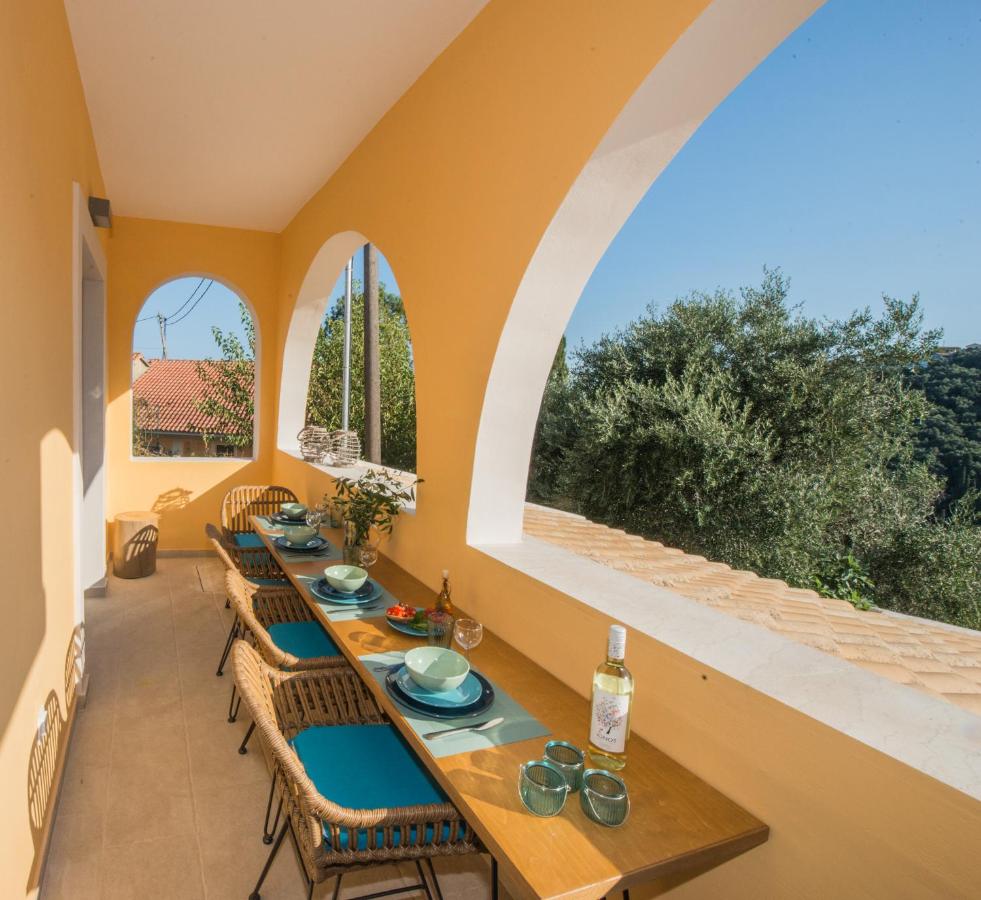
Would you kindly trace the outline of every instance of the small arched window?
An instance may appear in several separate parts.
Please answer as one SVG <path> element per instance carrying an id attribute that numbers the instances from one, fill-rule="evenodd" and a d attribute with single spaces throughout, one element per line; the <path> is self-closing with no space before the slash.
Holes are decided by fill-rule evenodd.
<path id="1" fill-rule="evenodd" d="M 160 286 L 149 295 L 135 322 L 132 355 L 132 451 L 133 457 L 254 458 L 256 326 L 249 308 L 235 292 L 211 277 L 179 277 Z"/>

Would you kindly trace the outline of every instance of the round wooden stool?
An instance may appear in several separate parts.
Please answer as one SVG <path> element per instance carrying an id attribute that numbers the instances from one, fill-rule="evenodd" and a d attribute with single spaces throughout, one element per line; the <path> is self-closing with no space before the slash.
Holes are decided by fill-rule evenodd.
<path id="1" fill-rule="evenodd" d="M 144 511 L 132 511 L 116 514 L 112 555 L 114 575 L 128 579 L 148 576 L 155 572 L 159 516 L 156 512 Z"/>

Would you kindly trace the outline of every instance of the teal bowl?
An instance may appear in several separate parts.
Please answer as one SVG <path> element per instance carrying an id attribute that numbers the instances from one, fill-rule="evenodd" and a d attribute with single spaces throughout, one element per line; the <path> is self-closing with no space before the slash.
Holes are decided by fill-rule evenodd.
<path id="1" fill-rule="evenodd" d="M 436 692 L 448 691 L 460 686 L 466 678 L 470 670 L 469 662 L 460 654 L 451 649 L 435 646 L 424 646 L 411 649 L 405 655 L 405 665 L 412 680 L 422 688 Z"/>
<path id="2" fill-rule="evenodd" d="M 359 567 L 347 565 L 334 565 L 324 569 L 324 576 L 327 581 L 334 589 L 343 593 L 354 593 L 364 584 L 368 576 L 367 571 Z"/>

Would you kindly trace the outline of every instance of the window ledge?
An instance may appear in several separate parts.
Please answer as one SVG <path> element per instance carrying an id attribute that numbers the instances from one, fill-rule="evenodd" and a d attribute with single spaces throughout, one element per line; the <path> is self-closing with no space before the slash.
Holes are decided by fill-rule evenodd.
<path id="1" fill-rule="evenodd" d="M 281 447 L 280 451 L 313 468 L 336 479 L 341 477 L 356 479 L 369 471 L 388 471 L 402 477 L 408 482 L 417 478 L 414 474 L 362 460 L 353 466 L 343 467 L 311 462 L 304 459 L 298 447 Z M 403 513 L 415 515 L 416 509 L 416 501 L 415 499 L 404 504 L 402 509 Z"/>
<path id="2" fill-rule="evenodd" d="M 837 658 L 711 608 L 676 593 L 609 568 L 557 546 L 527 536 L 518 543 L 476 545 L 474 549 L 654 639 L 719 672 L 970 796 L 981 801 L 981 718 L 952 705 L 893 682 Z"/>

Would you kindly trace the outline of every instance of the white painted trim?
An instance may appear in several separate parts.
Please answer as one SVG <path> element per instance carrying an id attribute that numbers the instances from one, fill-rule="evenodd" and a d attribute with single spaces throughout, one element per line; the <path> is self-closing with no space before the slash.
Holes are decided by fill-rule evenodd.
<path id="1" fill-rule="evenodd" d="M 666 54 L 632 96 L 575 181 L 544 234 L 518 288 L 499 343 L 485 394 L 475 453 L 468 523 L 468 543 L 519 542 L 532 440 L 546 380 L 557 345 L 592 271 L 639 201 L 699 125 L 754 68 L 824 1 L 820 0 L 715 0 Z"/>
<path id="2" fill-rule="evenodd" d="M 293 455 L 298 455 L 299 448 L 297 436 L 305 424 L 306 403 L 313 357 L 317 337 L 330 297 L 330 293 L 346 263 L 369 240 L 357 231 L 347 231 L 332 236 L 320 248 L 312 260 L 302 283 L 294 306 L 284 347 L 281 375 L 277 432 L 277 447 Z"/>
<path id="3" fill-rule="evenodd" d="M 521 542 L 475 547 L 478 551 L 566 595 L 572 604 L 583 604 L 866 745 L 924 773 L 973 798 L 981 800 L 981 717 L 770 631 L 545 542 L 527 536 Z"/>
<path id="4" fill-rule="evenodd" d="M 82 465 L 83 415 L 83 300 L 87 281 L 101 282 L 101 288 L 97 288 L 102 305 L 102 346 L 103 428 L 105 423 L 105 392 L 108 382 L 106 326 L 106 288 L 108 268 L 104 251 L 88 211 L 87 197 L 77 182 L 72 183 L 72 249 L 73 415 L 72 436 L 73 458 L 73 506 L 74 528 L 73 553 L 74 619 L 77 625 L 84 621 L 84 589 L 91 587 L 100 588 L 98 581 L 90 585 L 83 584 L 83 557 L 106 561 L 105 517 L 106 513 L 105 480 L 100 480 L 101 492 L 91 500 L 98 507 L 91 511 L 91 516 L 84 516 L 85 503 Z M 85 265 L 86 252 L 98 272 L 98 279 L 86 279 Z M 100 521 L 103 526 L 93 531 L 83 526 L 88 517 Z M 106 442 L 103 430 L 102 453 L 102 471 L 106 469 Z"/>

